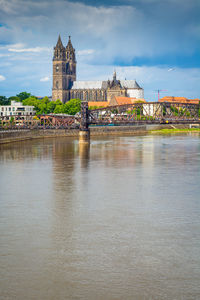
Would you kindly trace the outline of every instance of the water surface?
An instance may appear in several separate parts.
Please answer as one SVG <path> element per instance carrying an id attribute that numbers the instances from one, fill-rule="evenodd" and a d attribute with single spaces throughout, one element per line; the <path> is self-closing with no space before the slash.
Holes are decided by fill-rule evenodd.
<path id="1" fill-rule="evenodd" d="M 0 147 L 0 231 L 1 299 L 49 299 L 119 300 L 146 299 L 200 299 L 200 183 L 200 135 L 192 133 L 188 135 L 164 136 L 154 136 L 93 138 L 89 147 L 80 147 L 77 140 L 68 138 L 45 139 L 5 145 Z"/>

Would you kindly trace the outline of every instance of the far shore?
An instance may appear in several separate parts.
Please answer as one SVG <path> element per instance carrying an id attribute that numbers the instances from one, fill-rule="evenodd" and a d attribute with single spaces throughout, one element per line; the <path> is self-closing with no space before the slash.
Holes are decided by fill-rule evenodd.
<path id="1" fill-rule="evenodd" d="M 183 129 L 179 128 L 172 128 L 168 129 L 158 129 L 149 131 L 150 134 L 170 134 L 183 133 L 196 132 L 200 133 L 200 128 L 181 128 Z"/>

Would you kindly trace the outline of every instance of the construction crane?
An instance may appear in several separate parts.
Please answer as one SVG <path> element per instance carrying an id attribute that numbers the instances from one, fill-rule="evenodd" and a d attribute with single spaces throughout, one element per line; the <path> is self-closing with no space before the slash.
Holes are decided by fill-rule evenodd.
<path id="1" fill-rule="evenodd" d="M 163 90 L 159 89 L 157 90 L 153 90 L 156 91 L 158 94 L 158 102 L 160 98 L 160 92 L 166 91 L 168 90 Z"/>

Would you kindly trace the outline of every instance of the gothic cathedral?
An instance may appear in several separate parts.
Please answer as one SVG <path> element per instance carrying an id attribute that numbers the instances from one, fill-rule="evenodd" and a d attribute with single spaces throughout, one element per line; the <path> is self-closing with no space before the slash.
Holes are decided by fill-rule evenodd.
<path id="1" fill-rule="evenodd" d="M 53 68 L 53 83 L 52 96 L 52 100 L 56 100 L 59 99 L 64 103 L 69 100 L 70 100 L 70 90 L 72 87 L 74 81 L 76 81 L 76 63 L 75 50 L 72 45 L 70 35 L 68 43 L 66 47 L 63 46 L 60 35 L 59 36 L 56 47 L 54 47 Z"/>
<path id="2" fill-rule="evenodd" d="M 113 96 L 117 96 L 139 98 L 144 98 L 144 91 L 138 84 L 135 80 L 117 80 L 116 72 L 114 72 L 112 80 L 100 81 L 76 81 L 76 61 L 75 50 L 72 45 L 70 36 L 66 47 L 63 46 L 60 34 L 55 48 L 54 46 L 53 67 L 53 81 L 52 96 L 52 100 L 55 101 L 59 99 L 64 103 L 74 98 L 78 98 L 84 101 L 110 101 Z"/>

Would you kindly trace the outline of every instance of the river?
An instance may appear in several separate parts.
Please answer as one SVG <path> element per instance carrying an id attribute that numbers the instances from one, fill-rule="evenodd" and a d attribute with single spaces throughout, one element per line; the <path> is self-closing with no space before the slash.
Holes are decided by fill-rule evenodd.
<path id="1" fill-rule="evenodd" d="M 200 299 L 200 134 L 191 133 L 171 136 L 127 136 L 92 138 L 90 146 L 79 146 L 77 139 L 65 138 L 44 139 L 4 145 L 0 146 L 0 233 L 1 299 L 38 300 L 76 299 L 91 300 L 146 300 L 178 299 L 183 300 Z"/>

